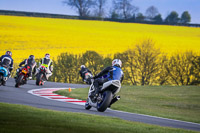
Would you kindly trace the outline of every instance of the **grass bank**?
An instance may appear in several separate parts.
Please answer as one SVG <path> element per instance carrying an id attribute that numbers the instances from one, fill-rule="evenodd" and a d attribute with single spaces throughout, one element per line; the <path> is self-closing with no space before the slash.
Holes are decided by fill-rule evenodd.
<path id="1" fill-rule="evenodd" d="M 162 117 L 175 119 L 200 123 L 200 87 L 198 86 L 122 86 L 121 90 L 119 94 L 121 97 L 120 101 L 119 101 L 112 105 L 111 109 L 119 110 L 136 113 L 145 114 Z M 56 93 L 74 98 L 83 99 L 84 101 L 87 97 L 88 92 L 88 88 L 82 88 L 80 89 L 76 89 L 69 93 L 68 90 L 60 90 L 56 92 Z"/>
<path id="2" fill-rule="evenodd" d="M 16 105 L 12 104 L 0 103 L 0 133 L 63 133 L 61 132 L 68 133 L 124 133 L 179 133 L 195 133 L 194 131 L 190 131 L 179 129 L 170 128 L 151 125 L 134 122 L 127 121 L 116 118 L 105 117 L 79 113 L 74 113 L 54 111 L 44 109 L 40 109 L 22 105 Z"/>

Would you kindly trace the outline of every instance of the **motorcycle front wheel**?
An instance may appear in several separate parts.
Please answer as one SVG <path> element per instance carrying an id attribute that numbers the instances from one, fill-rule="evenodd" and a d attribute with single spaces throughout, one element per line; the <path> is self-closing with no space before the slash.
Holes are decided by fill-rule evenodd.
<path id="1" fill-rule="evenodd" d="M 0 74 L 0 87 L 2 84 L 3 76 Z"/>
<path id="2" fill-rule="evenodd" d="M 22 81 L 24 77 L 24 75 L 20 75 L 16 81 L 15 87 L 17 87 L 18 88 L 22 82 Z"/>
<path id="3" fill-rule="evenodd" d="M 41 85 L 42 81 L 43 74 L 41 73 L 39 73 L 36 80 L 36 85 Z"/>
<path id="4" fill-rule="evenodd" d="M 102 100 L 101 101 L 97 103 L 97 110 L 100 112 L 104 112 L 110 104 L 110 103 L 112 99 L 112 92 L 110 91 L 107 91 L 103 92 L 102 96 Z"/>

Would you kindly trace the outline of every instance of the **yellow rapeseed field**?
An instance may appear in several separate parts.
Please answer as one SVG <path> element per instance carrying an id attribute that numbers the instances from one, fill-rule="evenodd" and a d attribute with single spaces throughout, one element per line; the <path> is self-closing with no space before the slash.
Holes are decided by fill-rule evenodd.
<path id="1" fill-rule="evenodd" d="M 165 26 L 141 24 L 129 23 L 106 22 L 104 21 L 96 21 L 78 20 L 62 19 L 44 18 L 28 17 L 6 16 L 0 15 L 0 55 L 5 54 L 6 50 L 11 50 L 13 54 L 13 58 L 16 64 L 17 63 L 28 57 L 30 54 L 34 54 L 38 58 L 42 58 L 45 53 L 50 53 L 52 57 L 56 58 L 60 53 L 64 52 L 68 52 L 76 54 L 80 54 L 85 52 L 87 50 L 93 50 L 105 56 L 108 55 L 112 55 L 117 52 L 122 52 L 132 47 L 139 42 L 145 39 L 152 39 L 155 43 L 157 48 L 159 48 L 164 52 L 171 54 L 184 51 L 191 50 L 195 52 L 199 52 L 200 48 L 200 28 L 185 27 L 177 26 Z"/>

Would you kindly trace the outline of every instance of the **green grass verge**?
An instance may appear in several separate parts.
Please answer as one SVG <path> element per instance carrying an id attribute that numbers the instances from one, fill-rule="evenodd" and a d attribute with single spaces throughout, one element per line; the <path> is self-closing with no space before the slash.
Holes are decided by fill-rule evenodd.
<path id="1" fill-rule="evenodd" d="M 55 111 L 48 110 L 44 109 L 40 109 L 28 106 L 11 104 L 0 103 L 0 133 L 103 133 L 159 133 L 195 133 L 195 131 L 191 131 L 180 129 L 170 128 L 151 125 L 134 122 L 127 121 L 116 118 L 106 117 L 86 114 L 80 113 L 74 113 Z"/>
<path id="2" fill-rule="evenodd" d="M 121 90 L 119 94 L 121 97 L 120 101 L 119 101 L 112 105 L 111 109 L 119 110 L 136 113 L 145 114 L 162 117 L 175 119 L 200 123 L 200 87 L 198 86 L 122 86 Z M 88 93 L 88 88 L 82 88 L 80 89 L 76 89 L 69 93 L 68 90 L 60 90 L 56 92 L 56 93 L 74 98 L 83 99 L 84 101 L 87 97 Z"/>

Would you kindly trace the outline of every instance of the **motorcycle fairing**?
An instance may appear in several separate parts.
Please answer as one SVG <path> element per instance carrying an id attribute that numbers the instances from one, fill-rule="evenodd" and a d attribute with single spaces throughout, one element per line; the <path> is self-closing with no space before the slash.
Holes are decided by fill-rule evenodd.
<path id="1" fill-rule="evenodd" d="M 113 92 L 114 92 L 114 94 L 118 93 L 120 91 L 121 85 L 120 81 L 118 80 L 112 80 L 105 82 L 103 85 L 103 86 L 100 91 L 102 92 L 106 90 L 108 87 L 109 89 L 110 90 Z"/>
<path id="2" fill-rule="evenodd" d="M 8 73 L 7 69 L 3 67 L 0 67 L 0 73 L 4 74 L 3 75 L 3 77 L 7 77 Z"/>

